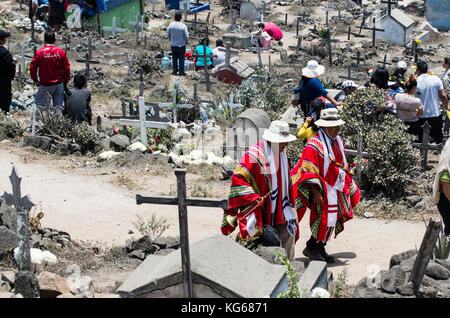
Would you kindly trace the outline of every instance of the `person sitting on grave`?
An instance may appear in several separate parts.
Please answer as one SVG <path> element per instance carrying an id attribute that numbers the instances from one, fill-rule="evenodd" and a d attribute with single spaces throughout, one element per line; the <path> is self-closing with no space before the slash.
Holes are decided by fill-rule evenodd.
<path id="1" fill-rule="evenodd" d="M 343 82 L 341 86 L 342 87 L 342 91 L 340 92 L 334 97 L 336 101 L 341 102 L 343 102 L 345 98 L 354 92 L 359 87 L 354 81 L 350 80 L 347 80 Z"/>
<path id="2" fill-rule="evenodd" d="M 297 219 L 297 215 L 293 206 L 295 199 L 292 192 L 291 181 L 289 171 L 289 165 L 286 154 L 286 148 L 289 142 L 296 141 L 296 137 L 289 133 L 289 125 L 283 121 L 273 121 L 269 128 L 265 130 L 262 136 L 262 140 L 248 149 L 233 172 L 230 191 L 228 198 L 228 209 L 224 211 L 223 220 L 221 230 L 224 235 L 230 235 L 239 225 L 239 232 L 236 240 L 269 246 L 280 244 L 286 249 L 288 259 L 293 261 L 295 242 L 299 236 L 299 229 Z"/>
<path id="3" fill-rule="evenodd" d="M 96 12 L 96 0 L 80 0 L 76 2 L 80 5 L 81 11 L 81 16 L 83 20 L 85 20 L 89 17 L 91 17 L 95 16 Z"/>
<path id="4" fill-rule="evenodd" d="M 436 144 L 442 143 L 443 137 L 443 125 L 441 107 L 439 101 L 442 102 L 444 110 L 450 110 L 448 103 L 448 99 L 441 79 L 437 76 L 428 74 L 428 64 L 424 61 L 419 61 L 416 66 L 417 82 L 417 92 L 424 108 L 424 113 L 419 116 L 419 124 L 421 128 L 426 121 L 431 126 L 430 135 Z M 422 142 L 422 130 L 419 135 L 419 142 Z"/>
<path id="5" fill-rule="evenodd" d="M 213 56 L 214 54 L 213 65 L 215 66 L 225 62 L 226 54 L 224 50 L 224 46 L 223 41 L 222 39 L 217 39 L 216 42 L 216 48 L 213 49 Z"/>
<path id="6" fill-rule="evenodd" d="M 44 21 L 45 16 L 48 12 L 49 6 L 48 0 L 32 0 L 32 13 L 38 20 L 43 21 Z"/>
<path id="7" fill-rule="evenodd" d="M 339 102 L 334 99 L 323 86 L 321 82 L 318 79 L 319 76 L 323 74 L 325 70 L 324 66 L 318 64 L 318 62 L 314 60 L 309 60 L 306 67 L 302 69 L 302 77 L 300 83 L 300 87 L 301 95 L 300 102 L 301 108 L 305 117 L 309 116 L 310 105 L 312 101 L 318 97 L 322 96 L 329 100 L 334 106 L 341 106 L 343 102 Z"/>
<path id="8" fill-rule="evenodd" d="M 3 47 L 6 43 L 8 37 L 10 37 L 10 33 L 0 29 L 0 68 L 4 75 L 0 77 L 0 108 L 5 114 L 10 111 L 10 107 L 12 100 L 12 85 L 11 83 L 15 76 L 16 68 L 16 64 L 15 60 L 12 55 L 6 47 Z"/>
<path id="9" fill-rule="evenodd" d="M 325 103 L 322 98 L 316 98 L 316 99 L 312 101 L 311 105 L 313 112 L 311 116 L 307 116 L 305 120 L 305 122 L 300 129 L 297 134 L 298 138 L 306 139 L 306 141 L 307 141 L 318 132 L 319 128 L 313 123 L 317 120 L 320 119 L 320 113 L 322 109 L 325 109 Z"/>
<path id="10" fill-rule="evenodd" d="M 204 68 L 206 64 L 207 69 L 212 69 L 213 67 L 213 60 L 211 57 L 202 57 L 205 55 L 209 55 L 211 56 L 213 54 L 213 50 L 209 46 L 209 39 L 207 38 L 203 38 L 200 43 L 201 44 L 197 46 L 195 50 L 197 57 L 196 56 L 195 71 L 196 71 L 200 70 Z M 205 62 L 206 59 L 206 63 Z"/>
<path id="11" fill-rule="evenodd" d="M 56 37 L 54 32 L 48 29 L 44 34 L 44 47 L 36 51 L 36 53 L 30 65 L 30 77 L 38 87 L 38 91 L 35 95 L 35 102 L 38 109 L 37 117 L 39 118 L 41 112 L 48 110 L 49 105 L 47 99 L 49 95 L 53 102 L 53 106 L 57 112 L 62 113 L 63 109 L 64 95 L 64 89 L 67 85 L 70 79 L 70 65 L 65 51 L 55 45 Z"/>
<path id="12" fill-rule="evenodd" d="M 314 122 L 319 128 L 319 132 L 309 139 L 303 150 L 300 160 L 291 172 L 292 181 L 297 213 L 300 221 L 309 207 L 310 211 L 310 226 L 312 235 L 306 244 L 303 254 L 311 260 L 322 261 L 329 263 L 336 263 L 336 257 L 326 254 L 325 247 L 334 230 L 336 236 L 344 230 L 344 223 L 353 218 L 353 208 L 360 202 L 360 191 L 353 178 L 345 154 L 345 148 L 342 138 L 338 135 L 340 128 L 345 122 L 339 118 L 339 110 L 332 108 L 321 110 L 320 119 Z"/>
<path id="13" fill-rule="evenodd" d="M 70 90 L 70 96 L 65 95 L 65 106 L 63 114 L 71 119 L 73 123 L 79 124 L 83 122 L 87 122 L 91 126 L 92 113 L 90 105 L 91 97 L 90 91 L 86 87 L 87 82 L 85 76 L 81 73 L 77 73 L 74 77 L 74 84 L 75 88 Z"/>
<path id="14" fill-rule="evenodd" d="M 253 47 L 259 47 L 267 49 L 271 49 L 271 36 L 265 31 L 264 30 L 264 23 L 259 23 L 258 26 L 258 30 L 254 32 L 251 33 L 251 43 Z M 252 52 L 256 53 L 255 51 Z"/>
<path id="15" fill-rule="evenodd" d="M 187 26 L 181 22 L 182 16 L 182 12 L 176 12 L 174 17 L 175 21 L 170 24 L 167 30 L 167 35 L 171 44 L 172 60 L 173 70 L 172 75 L 177 75 L 177 73 L 181 76 L 185 76 L 185 62 L 186 44 L 189 40 L 189 34 Z"/>
<path id="16" fill-rule="evenodd" d="M 406 83 L 405 77 L 404 77 L 407 70 L 407 63 L 404 61 L 400 61 L 397 63 L 397 67 L 389 78 L 390 81 L 392 81 L 396 82 L 395 88 L 394 86 L 391 87 L 395 89 L 398 87 L 402 87 L 400 88 L 405 89 Z"/>
<path id="17" fill-rule="evenodd" d="M 415 76 L 411 74 L 406 81 L 405 86 L 406 92 L 395 95 L 395 107 L 398 118 L 403 121 L 408 126 L 407 133 L 414 135 L 418 140 L 421 127 L 420 129 L 418 115 L 423 115 L 423 106 L 421 100 L 414 95 L 416 95 L 417 83 Z"/>
<path id="18" fill-rule="evenodd" d="M 442 217 L 444 225 L 444 233 L 449 241 L 450 237 L 450 139 L 448 139 L 440 155 L 433 186 L 433 197 L 434 201 L 437 205 L 439 211 Z"/>

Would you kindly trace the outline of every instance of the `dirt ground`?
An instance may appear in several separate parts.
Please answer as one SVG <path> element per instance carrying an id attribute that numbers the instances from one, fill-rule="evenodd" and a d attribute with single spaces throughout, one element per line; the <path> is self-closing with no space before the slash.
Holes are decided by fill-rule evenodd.
<path id="1" fill-rule="evenodd" d="M 125 240 L 139 235 L 133 225 L 137 215 L 147 218 L 153 214 L 167 219 L 171 226 L 163 235 L 179 235 L 177 207 L 160 205 L 136 205 L 135 195 L 172 195 L 170 187 L 176 185 L 176 177 L 169 172 L 165 175 L 157 175 L 140 171 L 140 166 L 135 171 L 137 180 L 134 190 L 129 190 L 123 185 L 114 182 L 114 177 L 121 173 L 120 169 L 114 170 L 110 167 L 92 168 L 93 158 L 87 166 L 77 165 L 80 158 L 72 157 L 58 158 L 52 155 L 37 153 L 31 149 L 21 148 L 16 144 L 2 143 L 0 147 L 0 189 L 12 191 L 8 176 L 14 164 L 22 178 L 22 195 L 28 194 L 33 202 L 40 205 L 45 216 L 42 220 L 42 226 L 53 228 L 70 233 L 72 239 L 94 243 L 100 246 L 124 246 Z M 419 247 L 425 230 L 424 222 L 390 221 L 375 219 L 355 218 L 345 224 L 345 231 L 327 244 L 327 250 L 339 258 L 340 262 L 330 266 L 330 270 L 336 275 L 342 272 L 344 268 L 348 268 L 348 284 L 355 284 L 366 275 L 368 266 L 374 264 L 383 269 L 388 269 L 388 261 L 393 254 Z M 189 225 L 189 238 L 191 243 L 219 233 L 222 214 L 222 209 L 210 208 L 188 207 Z M 302 250 L 310 236 L 307 214 L 301 222 L 301 235 L 296 244 L 296 258 L 303 260 Z M 230 182 L 218 180 L 219 174 L 215 174 L 217 179 L 212 190 L 216 197 L 227 197 Z M 116 280 L 127 275 L 132 268 L 127 271 L 120 270 L 116 273 L 110 273 L 105 269 L 98 271 L 104 283 L 109 279 Z M 188 196 L 190 187 L 204 176 L 187 173 Z"/>

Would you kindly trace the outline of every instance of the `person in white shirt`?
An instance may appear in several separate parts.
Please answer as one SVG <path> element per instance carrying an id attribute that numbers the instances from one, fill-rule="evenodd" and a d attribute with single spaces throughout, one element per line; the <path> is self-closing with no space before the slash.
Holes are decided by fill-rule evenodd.
<path id="1" fill-rule="evenodd" d="M 225 52 L 223 41 L 222 39 L 217 39 L 216 42 L 216 48 L 213 49 L 213 54 L 216 58 L 213 59 L 213 65 L 215 66 L 225 62 L 226 53 Z"/>
<path id="2" fill-rule="evenodd" d="M 428 68 L 427 63 L 423 61 L 419 61 L 416 66 L 417 82 L 417 94 L 423 105 L 424 112 L 419 117 L 419 124 L 421 128 L 425 122 L 428 122 L 431 127 L 430 131 L 430 135 L 434 141 L 438 144 L 442 143 L 443 135 L 442 116 L 439 99 L 443 103 L 444 109 L 448 109 L 448 99 L 441 80 L 438 76 L 428 74 Z M 419 136 L 419 142 L 422 142 L 422 130 Z"/>
<path id="3" fill-rule="evenodd" d="M 442 81 L 448 85 L 450 88 L 450 58 L 444 58 L 443 63 L 442 65 L 445 70 L 445 71 L 442 77 Z"/>

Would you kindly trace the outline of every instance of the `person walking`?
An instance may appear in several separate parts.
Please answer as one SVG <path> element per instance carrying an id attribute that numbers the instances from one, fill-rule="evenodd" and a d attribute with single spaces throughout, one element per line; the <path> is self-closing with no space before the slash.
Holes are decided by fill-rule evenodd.
<path id="1" fill-rule="evenodd" d="M 404 121 L 408 128 L 407 132 L 413 135 L 418 139 L 420 131 L 419 120 L 418 116 L 423 114 L 423 106 L 421 100 L 414 95 L 416 95 L 417 83 L 415 76 L 411 74 L 408 78 L 405 83 L 405 93 L 400 93 L 395 95 L 395 107 L 397 115 L 400 120 Z"/>
<path id="2" fill-rule="evenodd" d="M 253 241 L 264 237 L 265 231 L 270 233 L 277 232 L 282 246 L 286 251 L 289 260 L 294 260 L 294 252 L 295 242 L 299 236 L 299 231 L 296 212 L 293 206 L 295 201 L 292 191 L 291 180 L 289 172 L 289 165 L 285 150 L 288 143 L 297 140 L 295 136 L 289 133 L 289 125 L 283 121 L 273 121 L 263 134 L 262 140 L 248 149 L 235 169 L 232 178 L 230 192 L 228 197 L 229 207 L 224 213 L 221 228 L 222 234 L 229 235 L 239 226 L 238 240 L 243 241 Z M 237 224 L 227 220 L 236 217 Z M 260 242 L 264 245 L 268 243 Z M 274 228 L 276 230 L 268 230 Z"/>
<path id="3" fill-rule="evenodd" d="M 444 89 L 443 83 L 439 77 L 434 75 L 428 74 L 428 64 L 424 61 L 419 61 L 416 66 L 417 82 L 417 93 L 423 105 L 424 113 L 419 116 L 419 123 L 421 128 L 426 121 L 431 126 L 430 135 L 434 141 L 438 144 L 442 143 L 443 135 L 442 114 L 439 100 L 442 102 L 444 109 L 448 109 L 448 99 Z M 419 142 L 422 142 L 422 129 L 420 128 Z"/>
<path id="4" fill-rule="evenodd" d="M 319 132 L 309 139 L 303 150 L 300 160 L 291 172 L 292 181 L 298 219 L 300 221 L 309 207 L 310 211 L 310 220 L 311 236 L 306 245 L 303 254 L 311 260 L 325 261 L 329 263 L 336 263 L 336 258 L 326 253 L 325 246 L 334 232 L 336 236 L 344 230 L 344 223 L 353 218 L 353 209 L 360 201 L 360 191 L 354 180 L 345 156 L 345 148 L 342 138 L 338 135 L 341 127 L 345 122 L 339 118 L 339 111 L 333 107 L 321 111 L 320 119 L 315 122 L 316 126 L 320 127 Z"/>
<path id="5" fill-rule="evenodd" d="M 71 119 L 73 123 L 79 124 L 83 122 L 87 122 L 91 126 L 92 113 L 90 105 L 91 97 L 90 91 L 86 87 L 87 82 L 85 76 L 81 73 L 77 73 L 74 77 L 74 84 L 75 88 L 70 90 L 70 96 L 65 96 L 65 105 L 63 114 Z"/>
<path id="6" fill-rule="evenodd" d="M 49 0 L 48 5 L 49 16 L 48 21 L 48 25 L 52 28 L 53 28 L 55 32 L 59 32 L 59 31 L 61 27 L 65 22 L 64 4 L 64 0 Z"/>
<path id="7" fill-rule="evenodd" d="M 53 102 L 53 107 L 57 113 L 62 114 L 63 110 L 64 94 L 64 90 L 70 79 L 70 65 L 65 51 L 54 44 L 56 39 L 54 31 L 48 30 L 44 34 L 44 47 L 38 50 L 30 65 L 30 74 L 31 78 L 38 87 L 38 90 L 35 96 L 35 102 L 38 109 L 37 118 L 40 118 L 40 113 L 44 111 L 49 111 L 48 96 L 50 96 Z"/>
<path id="8" fill-rule="evenodd" d="M 184 76 L 185 72 L 184 68 L 185 60 L 186 44 L 189 40 L 189 35 L 187 26 L 181 22 L 182 16 L 181 12 L 176 12 L 174 17 L 175 21 L 170 24 L 167 31 L 167 35 L 171 43 L 172 58 L 173 70 L 172 75 L 177 75 Z"/>
<path id="9" fill-rule="evenodd" d="M 343 102 L 337 102 L 329 93 L 318 79 L 319 76 L 323 74 L 325 70 L 324 66 L 318 64 L 318 62 L 314 60 L 309 60 L 306 67 L 302 69 L 302 77 L 300 83 L 300 105 L 305 117 L 308 115 L 312 101 L 317 98 L 322 96 L 329 100 L 334 106 L 341 106 Z"/>
<path id="10" fill-rule="evenodd" d="M 9 112 L 12 99 L 12 87 L 11 83 L 15 76 L 16 68 L 16 64 L 14 58 L 5 46 L 8 37 L 10 37 L 10 33 L 0 29 L 0 71 L 1 69 L 3 74 L 0 78 L 0 108 L 5 114 Z"/>

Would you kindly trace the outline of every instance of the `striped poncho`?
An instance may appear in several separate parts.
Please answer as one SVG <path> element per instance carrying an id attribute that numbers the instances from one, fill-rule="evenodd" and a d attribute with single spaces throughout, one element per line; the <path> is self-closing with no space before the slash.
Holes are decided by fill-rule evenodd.
<path id="1" fill-rule="evenodd" d="M 227 215 L 235 216 L 236 215 L 258 199 L 271 192 L 262 205 L 256 209 L 246 217 L 242 217 L 242 215 L 238 218 L 239 232 L 239 237 L 244 240 L 252 237 L 256 237 L 262 234 L 262 228 L 264 224 L 274 225 L 287 223 L 286 210 L 292 209 L 294 216 L 289 222 L 294 230 L 296 239 L 298 238 L 298 224 L 296 212 L 293 207 L 295 201 L 292 190 L 292 184 L 289 172 L 289 167 L 284 153 L 284 158 L 286 166 L 286 176 L 289 189 L 283 189 L 282 182 L 280 182 L 276 185 L 277 189 L 273 189 L 274 185 L 271 174 L 268 152 L 265 148 L 265 142 L 261 141 L 248 149 L 235 169 L 233 173 L 230 191 L 228 199 L 229 207 L 224 213 L 221 228 L 223 234 L 228 235 L 236 229 L 233 226 L 229 225 L 226 219 Z M 281 169 L 277 170 L 277 180 L 281 180 Z M 272 205 L 276 205 L 276 208 L 272 209 Z M 286 197 L 281 198 L 284 192 Z"/>
<path id="2" fill-rule="evenodd" d="M 340 146 L 331 152 L 341 151 L 341 155 L 333 163 L 328 157 L 327 145 L 323 140 L 327 137 L 325 137 L 321 131 L 309 139 L 302 153 L 301 159 L 291 172 L 294 195 L 296 199 L 295 206 L 300 222 L 307 208 L 311 209 L 310 218 L 310 226 L 313 237 L 319 241 L 326 241 L 327 237 L 327 231 L 329 227 L 329 216 L 335 218 L 334 226 L 336 237 L 344 228 L 344 222 L 353 218 L 353 208 L 359 203 L 360 197 L 360 193 L 359 189 L 349 173 L 349 169 L 348 164 L 345 158 L 345 151 L 343 146 L 342 139 L 338 136 L 335 142 Z M 320 188 L 323 199 L 323 205 L 314 205 L 312 192 L 308 186 L 310 184 L 315 184 Z M 341 191 L 334 189 L 338 187 Z"/>

